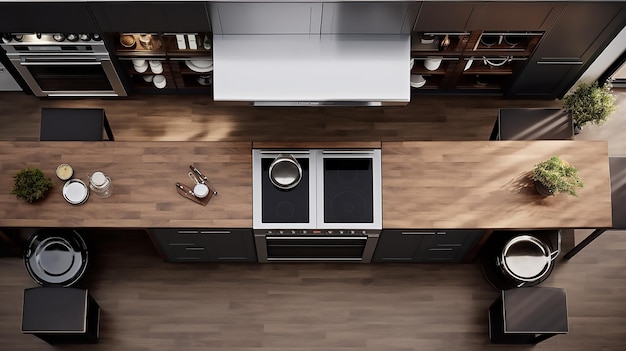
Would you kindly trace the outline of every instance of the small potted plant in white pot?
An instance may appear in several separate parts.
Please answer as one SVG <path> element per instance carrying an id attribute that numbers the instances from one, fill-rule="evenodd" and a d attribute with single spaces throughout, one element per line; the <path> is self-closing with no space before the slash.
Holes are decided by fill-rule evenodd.
<path id="1" fill-rule="evenodd" d="M 53 185 L 52 179 L 50 177 L 46 177 L 42 170 L 38 168 L 26 168 L 19 171 L 14 177 L 15 183 L 11 193 L 17 197 L 31 203 L 44 197 L 46 193 Z"/>
<path id="2" fill-rule="evenodd" d="M 570 93 L 563 98 L 563 107 L 569 112 L 572 117 L 576 134 L 580 133 L 584 125 L 588 123 L 597 124 L 601 124 L 607 121 L 610 115 L 617 110 L 615 103 L 615 98 L 612 93 L 612 89 L 609 83 L 600 86 L 596 80 L 592 83 L 581 83 Z"/>
<path id="3" fill-rule="evenodd" d="M 578 196 L 577 189 L 585 186 L 579 177 L 577 169 L 558 156 L 552 156 L 551 158 L 535 165 L 532 171 L 531 179 L 534 180 L 538 193 L 545 196 L 555 195 L 559 193 L 566 193 L 573 196 Z"/>

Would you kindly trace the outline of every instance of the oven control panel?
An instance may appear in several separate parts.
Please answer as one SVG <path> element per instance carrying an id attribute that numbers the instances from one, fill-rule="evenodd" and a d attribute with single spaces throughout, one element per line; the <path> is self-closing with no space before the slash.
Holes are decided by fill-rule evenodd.
<path id="1" fill-rule="evenodd" d="M 287 229 L 257 229 L 253 231 L 256 234 L 272 236 L 340 236 L 363 236 L 380 234 L 380 230 L 374 230 L 356 229 L 354 230 L 346 229 L 292 229 L 294 230 Z"/>

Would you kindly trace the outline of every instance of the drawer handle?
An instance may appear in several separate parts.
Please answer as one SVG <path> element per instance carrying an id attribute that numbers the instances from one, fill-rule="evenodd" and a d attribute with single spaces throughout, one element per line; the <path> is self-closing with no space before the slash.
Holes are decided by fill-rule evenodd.
<path id="1" fill-rule="evenodd" d="M 402 235 L 436 235 L 436 232 L 419 232 L 415 231 L 417 232 L 401 232 Z"/>
<path id="2" fill-rule="evenodd" d="M 451 251 L 454 249 L 452 248 L 430 248 L 427 250 L 432 251 Z"/>
<path id="3" fill-rule="evenodd" d="M 224 231 L 214 230 L 211 230 L 207 231 L 200 231 L 200 234 L 229 234 L 232 232 L 230 231 Z"/>
<path id="4" fill-rule="evenodd" d="M 188 247 L 184 249 L 187 251 L 203 251 L 206 249 L 203 247 Z"/>

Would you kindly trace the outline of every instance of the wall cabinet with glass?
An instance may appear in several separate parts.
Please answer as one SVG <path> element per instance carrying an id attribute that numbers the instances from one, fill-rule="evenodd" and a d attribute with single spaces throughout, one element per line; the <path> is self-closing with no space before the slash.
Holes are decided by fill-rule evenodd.
<path id="1" fill-rule="evenodd" d="M 212 73 L 213 69 L 212 52 L 212 34 L 207 32 L 201 33 L 107 33 L 107 40 L 114 48 L 114 52 L 127 78 L 131 88 L 137 93 L 210 93 L 212 88 Z"/>
<path id="2" fill-rule="evenodd" d="M 414 93 L 426 92 L 434 90 L 467 91 L 483 92 L 499 94 L 511 83 L 511 79 L 521 70 L 526 60 L 530 57 L 542 36 L 542 32 L 496 32 L 473 31 L 469 32 L 420 32 L 412 34 L 411 59 L 412 57 L 411 82 Z"/>

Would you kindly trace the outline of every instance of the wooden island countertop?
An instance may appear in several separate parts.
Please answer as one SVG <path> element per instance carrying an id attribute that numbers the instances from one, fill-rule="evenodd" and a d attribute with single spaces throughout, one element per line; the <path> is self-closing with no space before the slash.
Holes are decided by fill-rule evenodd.
<path id="1" fill-rule="evenodd" d="M 252 228 L 252 142 L 100 142 L 0 142 L 0 227 L 152 228 L 165 227 L 226 228 Z M 611 226 L 611 202 L 607 144 L 603 141 L 461 141 L 447 142 L 426 141 L 422 142 L 382 142 L 383 228 L 390 229 L 430 228 L 441 229 L 467 228 L 502 229 L 564 228 L 607 228 Z M 561 195 L 544 198 L 540 197 L 525 176 L 534 164 L 558 154 L 578 168 L 585 187 L 579 191 L 580 197 Z M 102 170 L 112 178 L 112 196 L 103 199 L 92 195 L 83 205 L 71 205 L 62 198 L 63 182 L 55 177 L 55 169 L 61 162 L 74 166 L 75 176 L 87 183 L 89 173 Z M 24 167 L 39 167 L 56 183 L 43 200 L 29 204 L 10 194 L 15 173 Z M 192 185 L 187 175 L 191 163 L 204 171 L 219 194 L 204 207 L 177 194 L 175 182 Z"/>
<path id="2" fill-rule="evenodd" d="M 427 141 L 423 142 L 382 142 L 383 228 L 435 228 L 442 229 L 465 228 L 509 229 L 556 228 L 611 228 L 611 198 L 607 143 L 603 141 L 467 141 L 441 142 Z M 585 186 L 578 191 L 579 197 L 560 194 L 544 198 L 536 193 L 532 181 L 528 181 L 528 173 L 534 165 L 554 155 L 558 155 L 577 168 Z"/>
<path id="3" fill-rule="evenodd" d="M 0 227 L 60 227 L 115 228 L 187 227 L 232 228 L 252 228 L 252 163 L 251 142 L 105 142 L 0 142 Z M 107 198 L 98 198 L 92 193 L 83 205 L 72 205 L 65 201 L 62 195 L 63 182 L 56 177 L 55 172 L 57 165 L 67 163 L 73 167 L 75 176 L 88 184 L 88 175 L 96 171 L 103 171 L 112 179 L 112 195 Z M 24 167 L 40 167 L 46 175 L 53 179 L 54 186 L 43 200 L 30 204 L 10 194 L 16 172 Z M 208 177 L 210 183 L 218 192 L 205 207 L 178 195 L 175 186 L 176 181 L 191 186 L 193 182 L 187 177 L 192 163 Z"/>

